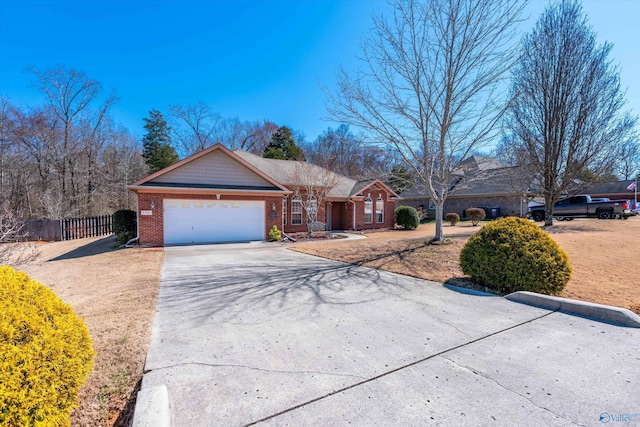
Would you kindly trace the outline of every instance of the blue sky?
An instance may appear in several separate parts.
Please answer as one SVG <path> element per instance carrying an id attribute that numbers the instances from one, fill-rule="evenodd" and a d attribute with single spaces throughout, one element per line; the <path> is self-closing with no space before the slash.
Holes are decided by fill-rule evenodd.
<path id="1" fill-rule="evenodd" d="M 143 119 L 152 108 L 167 113 L 169 104 L 204 102 L 224 117 L 238 117 L 243 120 L 269 120 L 304 132 L 308 140 L 313 140 L 326 128 L 338 124 L 322 120 L 326 115 L 326 97 L 321 86 L 331 89 L 334 85 L 337 68 L 356 69 L 360 41 L 371 25 L 371 13 L 386 8 L 386 2 L 377 0 L 353 0 L 173 1 L 143 1 L 0 0 L 0 93 L 16 105 L 33 106 L 42 103 L 43 97 L 29 86 L 33 79 L 24 69 L 31 64 L 41 71 L 59 64 L 86 72 L 88 76 L 102 83 L 105 89 L 114 89 L 121 99 L 111 112 L 115 120 L 129 128 L 134 135 L 143 135 Z M 640 12 L 640 0 L 585 0 L 584 9 L 601 42 L 606 40 L 614 44 L 612 58 L 620 67 L 623 86 L 627 88 L 629 107 L 640 114 L 640 27 L 636 22 Z M 532 17 L 522 25 L 522 32 L 529 30 L 548 2 L 533 0 L 526 12 Z"/>

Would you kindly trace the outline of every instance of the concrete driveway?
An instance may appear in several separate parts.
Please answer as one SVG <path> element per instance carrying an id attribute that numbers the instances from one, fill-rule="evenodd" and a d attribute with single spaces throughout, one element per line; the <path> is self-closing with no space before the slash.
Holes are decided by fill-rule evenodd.
<path id="1" fill-rule="evenodd" d="M 627 425 L 640 425 L 640 329 L 622 327 L 508 301 L 501 297 L 470 294 L 449 289 L 441 284 L 327 260 L 287 250 L 278 244 L 255 243 L 251 244 L 167 248 L 156 315 L 139 404 L 136 415 L 137 425 L 157 425 L 159 418 L 173 426 L 294 425 L 365 425 L 369 426 L 412 425 L 595 425 L 627 419 Z"/>

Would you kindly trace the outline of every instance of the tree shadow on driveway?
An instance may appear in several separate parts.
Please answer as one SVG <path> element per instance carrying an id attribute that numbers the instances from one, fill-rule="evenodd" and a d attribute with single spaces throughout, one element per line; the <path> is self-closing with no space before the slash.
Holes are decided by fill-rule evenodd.
<path id="1" fill-rule="evenodd" d="M 158 303 L 159 309 L 178 314 L 182 317 L 196 321 L 204 321 L 215 316 L 227 321 L 240 316 L 245 318 L 260 310 L 264 319 L 265 310 L 272 317 L 292 310 L 303 310 L 312 313 L 327 304 L 344 306 L 363 303 L 385 298 L 390 294 L 400 295 L 406 291 L 407 284 L 418 279 L 406 278 L 382 271 L 322 259 L 302 254 L 288 255 L 284 253 L 282 258 L 276 259 L 264 259 L 230 265 L 207 265 L 174 270 L 166 273 L 163 278 Z"/>

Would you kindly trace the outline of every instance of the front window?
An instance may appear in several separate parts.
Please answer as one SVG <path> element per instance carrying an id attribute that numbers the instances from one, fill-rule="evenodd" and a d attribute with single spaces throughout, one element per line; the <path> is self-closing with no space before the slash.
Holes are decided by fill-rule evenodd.
<path id="1" fill-rule="evenodd" d="M 291 225 L 302 225 L 302 201 L 300 196 L 293 196 L 291 204 Z"/>
<path id="2" fill-rule="evenodd" d="M 379 197 L 376 201 L 376 222 L 379 223 L 383 223 L 384 221 L 384 204 L 383 199 Z"/>
<path id="3" fill-rule="evenodd" d="M 368 197 L 367 197 L 364 202 L 364 223 L 367 224 L 371 224 L 373 221 L 373 206 L 372 199 Z"/>

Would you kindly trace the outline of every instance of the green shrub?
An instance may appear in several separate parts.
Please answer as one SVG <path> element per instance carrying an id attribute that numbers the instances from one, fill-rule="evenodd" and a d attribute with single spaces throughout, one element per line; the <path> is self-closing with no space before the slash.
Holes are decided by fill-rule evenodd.
<path id="1" fill-rule="evenodd" d="M 270 229 L 269 234 L 269 236 L 270 240 L 275 241 L 280 241 L 282 237 L 282 234 L 280 230 L 275 225 Z"/>
<path id="2" fill-rule="evenodd" d="M 116 211 L 113 215 L 113 231 L 116 235 L 121 233 L 128 232 L 136 233 L 136 212 L 126 209 Z"/>
<path id="3" fill-rule="evenodd" d="M 94 353 L 90 336 L 87 327 L 74 313 L 69 305 L 61 301 L 52 290 L 7 266 L 0 266 L 0 426 L 69 426 L 69 414 L 76 403 L 79 390 L 88 377 L 92 368 Z"/>
<path id="4" fill-rule="evenodd" d="M 486 225 L 469 239 L 461 252 L 460 261 L 462 271 L 477 283 L 502 292 L 529 291 L 547 294 L 558 294 L 564 287 L 570 278 L 571 270 L 567 254 L 549 235 L 534 224 L 522 218 L 509 217 L 496 220 Z"/>
<path id="5" fill-rule="evenodd" d="M 460 218 L 458 214 L 456 213 L 447 213 L 444 218 L 446 220 L 445 221 L 449 222 L 451 226 L 455 226 L 460 220 Z"/>
<path id="6" fill-rule="evenodd" d="M 415 208 L 408 206 L 398 206 L 395 210 L 394 214 L 395 218 L 395 223 L 400 226 L 406 229 L 413 229 L 417 228 L 420 223 L 419 215 Z"/>
<path id="7" fill-rule="evenodd" d="M 116 235 L 116 237 L 118 245 L 123 245 L 136 236 L 136 232 L 128 231 L 126 232 L 121 232 Z"/>
<path id="8" fill-rule="evenodd" d="M 469 218 L 474 226 L 478 225 L 478 223 L 482 220 L 486 218 L 486 213 L 484 209 L 480 208 L 468 208 L 465 212 L 465 216 Z"/>

